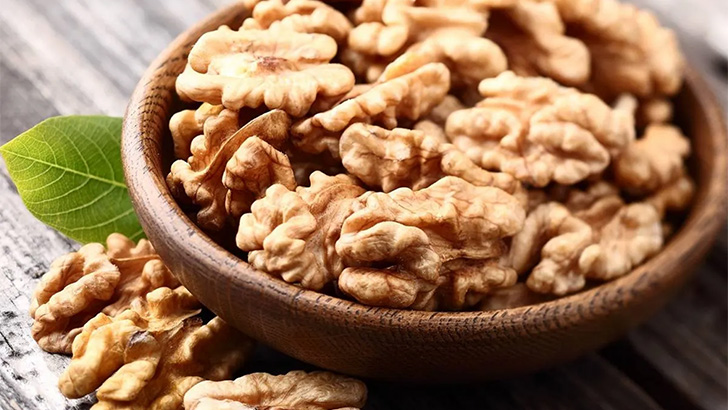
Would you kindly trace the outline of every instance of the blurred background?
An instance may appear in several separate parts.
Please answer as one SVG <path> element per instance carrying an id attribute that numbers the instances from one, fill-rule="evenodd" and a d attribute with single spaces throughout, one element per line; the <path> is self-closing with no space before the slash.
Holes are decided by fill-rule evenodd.
<path id="1" fill-rule="evenodd" d="M 406 386 L 368 382 L 371 391 L 368 409 L 420 408 L 583 409 L 726 409 L 728 383 L 726 250 L 728 241 L 724 231 L 693 282 L 652 320 L 608 348 L 556 369 L 526 377 L 474 386 L 438 387 Z M 0 145 L 49 116 L 77 114 L 101 114 L 122 116 L 129 96 L 148 64 L 177 34 L 230 0 L 0 0 Z M 34 219 L 23 207 L 0 159 L 0 409 L 87 409 L 91 400 L 66 401 L 55 389 L 57 377 L 68 360 L 64 357 L 42 353 L 29 336 L 28 295 L 55 256 L 74 250 L 77 245 Z M 702 72 L 725 108 L 728 101 L 728 0 L 641 0 L 633 2 L 654 12 L 664 24 L 677 30 L 689 62 Z M 280 372 L 307 366 L 262 347 L 247 370 Z"/>

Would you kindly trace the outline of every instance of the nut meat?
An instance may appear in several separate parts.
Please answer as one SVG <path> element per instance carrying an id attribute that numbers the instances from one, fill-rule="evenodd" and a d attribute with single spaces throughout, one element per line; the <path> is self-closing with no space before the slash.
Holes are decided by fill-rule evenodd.
<path id="1" fill-rule="evenodd" d="M 570 185 L 602 172 L 610 162 L 610 157 L 619 154 L 634 138 L 633 117 L 624 111 L 612 109 L 594 95 L 580 93 L 576 89 L 565 88 L 548 79 L 517 77 L 513 72 L 506 72 L 494 79 L 483 80 L 478 88 L 484 99 L 474 108 L 454 112 L 448 117 L 446 132 L 453 144 L 467 154 L 473 161 L 487 169 L 499 170 L 515 176 L 519 180 L 538 186 L 544 186 L 553 181 L 562 184 Z"/>
<path id="2" fill-rule="evenodd" d="M 273 29 L 261 30 L 243 29 L 236 32 L 224 26 L 217 30 L 203 35 L 194 46 L 189 57 L 189 68 L 178 77 L 177 90 L 179 94 L 190 100 L 224 105 L 228 109 L 239 110 L 245 107 L 256 108 L 264 106 L 270 109 L 280 109 L 295 117 L 299 117 L 305 114 L 319 95 L 325 97 L 343 95 L 354 86 L 354 76 L 346 66 L 328 63 L 337 53 L 337 44 L 332 38 L 324 34 L 302 33 L 285 29 L 277 30 Z"/>
<path id="3" fill-rule="evenodd" d="M 144 303 L 137 303 L 114 318 L 101 313 L 88 322 L 73 343 L 73 357 L 68 367 L 59 379 L 59 388 L 68 398 L 77 398 L 96 390 L 97 403 L 92 409 L 175 409 L 181 407 L 184 394 L 192 386 L 205 379 L 220 380 L 229 378 L 248 356 L 253 343 L 216 317 L 205 325 L 196 315 L 199 311 L 199 302 L 182 287 L 174 289 L 160 288 L 149 294 Z"/>
<path id="4" fill-rule="evenodd" d="M 30 312 L 34 321 L 31 332 L 40 347 L 49 352 L 70 354 L 74 338 L 80 333 L 85 322 L 101 312 L 113 317 L 128 308 L 134 301 L 145 298 L 148 293 L 158 288 L 168 286 L 177 286 L 178 282 L 161 262 L 149 242 L 143 239 L 135 246 L 132 241 L 120 234 L 111 234 L 107 240 L 107 250 L 103 245 L 96 243 L 89 244 L 54 261 L 49 270 L 42 278 L 33 295 Z"/>
<path id="5" fill-rule="evenodd" d="M 255 409 L 345 410 L 352 410 L 362 408 L 366 400 L 367 392 L 365 385 L 357 380 L 322 371 L 307 373 L 300 371 L 292 371 L 286 374 L 276 376 L 265 373 L 255 373 L 244 376 L 232 381 L 223 381 L 217 382 L 205 381 L 190 389 L 184 398 L 184 410 Z"/>
<path id="6" fill-rule="evenodd" d="M 174 115 L 169 126 L 177 157 L 167 181 L 171 191 L 200 226 L 227 244 L 226 235 L 237 229 L 235 241 L 253 267 L 297 286 L 381 307 L 433 310 L 497 309 L 543 302 L 626 274 L 660 250 L 675 227 L 666 215 L 687 210 L 696 189 L 685 162 L 691 151 L 690 138 L 673 125 L 673 100 L 683 81 L 684 61 L 673 32 L 661 26 L 651 14 L 615 0 L 366 0 L 356 3 L 329 3 L 316 0 L 244 0 L 252 12 L 238 31 L 223 27 L 200 37 L 175 85 L 182 100 L 202 104 Z M 58 324 L 61 337 L 79 325 Z"/>

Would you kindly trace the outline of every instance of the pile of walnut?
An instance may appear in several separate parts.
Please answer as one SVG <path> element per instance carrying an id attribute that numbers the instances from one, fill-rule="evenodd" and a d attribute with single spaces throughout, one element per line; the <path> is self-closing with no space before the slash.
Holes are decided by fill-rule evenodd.
<path id="1" fill-rule="evenodd" d="M 176 410 L 238 408 L 332 409 L 362 407 L 366 398 L 366 387 L 359 381 L 324 372 L 292 372 L 278 377 L 263 373 L 250 374 L 234 381 L 228 381 L 252 353 L 253 341 L 238 332 L 217 317 L 205 322 L 200 315 L 202 306 L 175 278 L 162 262 L 148 241 L 142 240 L 136 245 L 122 234 L 108 236 L 106 249 L 102 244 L 92 243 L 55 261 L 36 289 L 31 303 L 32 335 L 41 347 L 48 352 L 72 354 L 71 362 L 59 380 L 59 388 L 66 397 L 77 398 L 95 391 L 98 401 L 92 408 L 96 410 Z"/>
<path id="2" fill-rule="evenodd" d="M 660 26 L 652 14 L 613 0 L 372 0 L 327 4 L 313 0 L 246 0 L 253 13 L 237 31 L 224 26 L 201 37 L 191 50 L 186 68 L 175 84 L 182 101 L 199 104 L 173 115 L 170 124 L 177 159 L 168 177 L 169 189 L 203 229 L 220 237 L 235 229 L 237 245 L 255 268 L 304 288 L 338 294 L 371 306 L 431 310 L 486 309 L 513 306 L 578 291 L 588 285 L 622 276 L 660 250 L 670 229 L 664 214 L 687 208 L 694 188 L 683 163 L 690 150 L 689 141 L 671 122 L 671 98 L 681 87 L 684 62 L 672 32 Z"/>

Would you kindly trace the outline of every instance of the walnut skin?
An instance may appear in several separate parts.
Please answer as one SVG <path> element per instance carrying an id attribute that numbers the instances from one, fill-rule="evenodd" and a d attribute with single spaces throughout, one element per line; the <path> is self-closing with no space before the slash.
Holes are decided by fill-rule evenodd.
<path id="1" fill-rule="evenodd" d="M 498 188 L 477 187 L 457 177 L 446 177 L 418 192 L 403 187 L 388 193 L 368 192 L 357 199 L 352 205 L 353 213 L 343 222 L 340 239 L 336 242 L 336 250 L 348 267 L 339 276 L 339 287 L 346 293 L 368 305 L 432 310 L 438 306 L 434 297 L 437 287 L 443 285 L 448 278 L 441 273 L 442 263 L 458 259 L 481 260 L 498 257 L 506 251 L 502 239 L 520 231 L 525 213 L 516 199 Z M 487 274 L 487 269 L 483 269 L 482 274 Z"/>
<path id="2" fill-rule="evenodd" d="M 167 183 L 173 195 L 177 198 L 187 199 L 200 208 L 197 214 L 197 222 L 203 229 L 214 231 L 222 229 L 231 216 L 228 209 L 233 210 L 234 206 L 225 207 L 230 188 L 224 185 L 223 175 L 228 163 L 232 158 L 232 168 L 239 159 L 233 158 L 236 152 L 248 138 L 255 136 L 275 147 L 280 147 L 287 138 L 290 121 L 288 116 L 280 110 L 274 110 L 258 117 L 233 134 L 212 144 L 209 135 L 206 142 L 206 149 L 193 149 L 193 155 L 187 162 L 180 160 L 176 161 L 172 164 L 171 171 L 167 178 Z M 248 144 L 243 150 L 251 148 Z M 240 208 L 236 208 L 235 212 L 240 212 Z"/>
<path id="3" fill-rule="evenodd" d="M 531 270 L 526 283 L 529 289 L 535 292 L 562 295 L 580 290 L 585 286 L 585 279 L 578 262 L 583 250 L 592 243 L 593 237 L 592 229 L 588 224 L 573 216 L 565 206 L 556 202 L 548 202 L 537 207 L 527 215 L 523 229 L 513 237 L 508 261 L 518 273 L 522 274 Z"/>
<path id="4" fill-rule="evenodd" d="M 586 46 L 581 41 L 565 35 L 565 28 L 556 8 L 552 3 L 522 0 L 509 7 L 493 11 L 490 17 L 486 36 L 502 47 L 507 57 L 509 69 L 522 76 L 536 76 L 541 75 L 552 78 L 562 84 L 574 86 L 583 84 L 588 80 L 590 72 L 589 61 L 589 53 Z"/>
<path id="5" fill-rule="evenodd" d="M 228 326 L 220 318 L 215 318 L 205 325 L 194 315 L 198 313 L 199 302 L 181 286 L 176 289 L 160 288 L 149 294 L 145 302 L 137 303 L 114 318 L 101 313 L 87 323 L 73 344 L 73 357 L 68 367 L 59 380 L 59 388 L 68 398 L 76 398 L 95 391 L 98 403 L 91 407 L 95 410 L 110 409 L 176 409 L 181 407 L 184 393 L 195 384 L 205 379 L 221 380 L 230 377 L 248 356 L 252 347 L 252 342 Z"/>
<path id="6" fill-rule="evenodd" d="M 499 170 L 511 174 L 520 180 L 538 187 L 547 185 L 550 181 L 570 185 L 601 172 L 608 166 L 611 156 L 617 156 L 634 137 L 633 117 L 625 111 L 612 109 L 595 96 L 581 93 L 574 89 L 561 87 L 549 79 L 516 77 L 512 72 L 506 72 L 496 78 L 484 80 L 479 87 L 479 92 L 486 98 L 474 108 L 458 111 L 449 116 L 446 126 L 446 132 L 453 144 L 464 152 L 476 163 L 487 169 Z"/>
<path id="7" fill-rule="evenodd" d="M 592 69 L 589 87 L 594 89 L 598 94 L 609 98 L 626 92 L 644 98 L 675 95 L 682 83 L 684 67 L 684 59 L 680 51 L 676 37 L 672 31 L 661 26 L 651 13 L 641 10 L 630 4 L 621 3 L 615 0 L 551 0 L 556 6 L 571 35 L 582 40 L 587 46 L 591 55 Z"/>
<path id="8" fill-rule="evenodd" d="M 340 151 L 344 167 L 353 175 L 357 177 L 370 187 L 388 192 L 401 187 L 406 187 L 418 190 L 428 186 L 445 176 L 456 176 L 476 186 L 494 186 L 512 194 L 521 189 L 520 183 L 508 174 L 488 172 L 479 167 L 450 144 L 444 144 L 420 131 L 397 128 L 391 131 L 372 125 L 354 124 L 345 131 L 340 142 Z"/>
<path id="9" fill-rule="evenodd" d="M 355 122 L 375 123 L 388 128 L 394 128 L 400 119 L 416 120 L 424 116 L 441 101 L 449 89 L 450 77 L 448 69 L 441 63 L 430 63 L 411 73 L 377 84 L 358 95 L 343 101 L 331 109 L 295 123 L 291 130 L 293 144 L 304 152 L 319 153 L 328 149 L 334 157 L 338 157 L 338 139 L 342 131 Z"/>
<path id="10" fill-rule="evenodd" d="M 352 28 L 352 24 L 345 16 L 335 9 L 319 1 L 313 0 L 292 0 L 287 2 L 280 0 L 268 0 L 257 4 L 252 11 L 252 18 L 246 19 L 243 23 L 243 29 L 249 30 L 254 29 L 263 30 L 261 29 L 285 30 L 306 33 L 315 33 L 328 35 L 340 44 L 345 42 Z"/>
<path id="11" fill-rule="evenodd" d="M 317 171 L 310 175 L 311 187 L 300 187 L 292 191 L 281 185 L 273 185 L 266 192 L 265 196 L 252 204 L 251 213 L 242 216 L 236 240 L 238 248 L 249 252 L 248 260 L 255 268 L 281 278 L 287 282 L 299 284 L 304 288 L 318 290 L 336 278 L 344 268 L 341 259 L 334 249 L 344 218 L 351 213 L 349 204 L 365 191 L 346 175 L 331 177 Z"/>
<path id="12" fill-rule="evenodd" d="M 217 30 L 204 34 L 196 43 L 189 55 L 189 67 L 177 78 L 177 92 L 186 99 L 224 105 L 227 109 L 238 110 L 244 107 L 256 108 L 264 105 L 270 109 L 280 109 L 295 117 L 304 115 L 318 96 L 331 97 L 345 94 L 354 86 L 354 76 L 346 66 L 328 63 L 337 53 L 337 44 L 331 37 L 322 34 L 302 33 L 285 29 L 247 30 L 234 31 L 224 26 Z"/>
<path id="13" fill-rule="evenodd" d="M 684 174 L 684 159 L 690 154 L 690 142 L 675 126 L 654 124 L 648 127 L 643 137 L 631 143 L 614 163 L 614 174 L 618 185 L 629 192 L 635 194 L 643 194 L 652 192 L 676 180 Z"/>
<path id="14" fill-rule="evenodd" d="M 42 278 L 33 295 L 30 312 L 34 321 L 31 332 L 40 347 L 47 351 L 57 353 L 71 353 L 72 343 L 76 335 L 80 333 L 84 323 L 100 312 L 113 316 L 126 309 L 137 299 L 142 299 L 152 290 L 166 286 L 177 286 L 178 282 L 161 262 L 148 241 L 142 239 L 137 246 L 122 234 L 111 234 L 107 240 L 107 251 L 103 245 L 97 243 L 87 244 L 78 251 L 64 256 L 54 261 L 49 270 Z"/>
<path id="15" fill-rule="evenodd" d="M 301 371 L 292 371 L 287 374 L 275 376 L 265 373 L 255 373 L 244 376 L 232 381 L 211 382 L 207 381 L 200 383 L 188 391 L 184 398 L 184 410 L 254 409 L 329 410 L 354 410 L 363 407 L 367 396 L 366 386 L 360 381 L 331 373 L 320 371 L 308 373 Z"/>

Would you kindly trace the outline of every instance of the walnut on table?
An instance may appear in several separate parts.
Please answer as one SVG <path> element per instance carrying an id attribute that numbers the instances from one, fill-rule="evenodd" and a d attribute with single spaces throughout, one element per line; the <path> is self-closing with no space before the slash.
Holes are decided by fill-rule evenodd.
<path id="1" fill-rule="evenodd" d="M 205 379 L 220 380 L 228 378 L 239 368 L 252 351 L 252 341 L 231 328 L 218 317 L 205 324 L 196 315 L 199 311 L 199 302 L 182 286 L 175 289 L 160 288 L 148 294 L 145 301 L 137 301 L 128 309 L 113 318 L 101 313 L 88 322 L 73 343 L 73 357 L 68 367 L 59 380 L 59 389 L 68 398 L 77 398 L 95 391 L 98 403 L 93 406 L 93 410 L 112 409 L 176 409 L 181 407 L 184 393 L 194 385 Z"/>
<path id="2" fill-rule="evenodd" d="M 345 43 L 353 25 L 343 14 L 332 7 L 322 2 L 314 0 L 292 0 L 288 1 L 278 0 L 268 0 L 257 4 L 252 11 L 252 17 L 247 19 L 243 23 L 242 28 L 247 30 L 254 29 L 260 30 L 264 29 L 283 30 L 305 33 L 315 33 L 328 35 L 340 44 Z"/>
<path id="3" fill-rule="evenodd" d="M 223 25 L 220 29 L 204 34 L 190 52 L 187 69 L 178 77 L 176 85 L 178 93 L 185 99 L 223 105 L 228 109 L 239 110 L 245 107 L 256 108 L 264 106 L 270 109 L 280 109 L 295 117 L 306 114 L 317 97 L 332 97 L 346 94 L 354 86 L 354 77 L 351 71 L 343 65 L 329 63 L 338 51 L 336 41 L 327 35 L 292 31 L 280 26 L 264 30 L 242 29 L 236 32 Z"/>
<path id="4" fill-rule="evenodd" d="M 588 47 L 591 57 L 591 76 L 587 88 L 592 89 L 604 98 L 611 98 L 625 92 L 644 98 L 674 95 L 679 89 L 683 81 L 684 61 L 676 37 L 672 31 L 661 26 L 655 17 L 650 12 L 639 9 L 633 5 L 620 2 L 616 0 L 551 0 L 557 7 L 570 35 L 582 40 Z"/>
<path id="5" fill-rule="evenodd" d="M 344 219 L 350 212 L 350 203 L 365 191 L 351 177 L 344 175 L 331 177 L 319 172 L 310 175 L 311 187 L 298 187 L 294 192 L 282 185 L 273 185 L 266 192 L 264 197 L 253 203 L 250 213 L 242 216 L 236 240 L 238 248 L 249 252 L 248 260 L 255 268 L 282 278 L 286 282 L 299 284 L 306 289 L 319 290 L 339 276 L 344 267 L 340 257 L 334 249 Z"/>
<path id="6" fill-rule="evenodd" d="M 345 99 L 330 109 L 294 123 L 291 129 L 292 143 L 300 150 L 311 153 L 320 153 L 328 150 L 334 157 L 339 158 L 338 141 L 341 134 L 349 125 L 358 122 L 373 123 L 389 128 L 394 128 L 400 119 L 405 119 L 415 121 L 428 114 L 431 109 L 440 103 L 449 90 L 450 82 L 450 71 L 441 63 L 430 63 L 408 74 L 380 83 L 370 85 L 358 90 L 359 94 Z"/>
<path id="7" fill-rule="evenodd" d="M 446 132 L 453 144 L 468 155 L 475 163 L 485 168 L 509 173 L 518 179 L 538 187 L 544 186 L 553 181 L 562 184 L 570 185 L 600 173 L 608 166 L 611 157 L 618 155 L 634 138 L 634 118 L 627 110 L 612 109 L 596 96 L 582 93 L 574 89 L 562 87 L 547 78 L 519 77 L 511 72 L 506 72 L 493 79 L 486 79 L 479 85 L 479 91 L 484 98 L 476 107 L 455 112 L 448 117 Z"/>
<path id="8" fill-rule="evenodd" d="M 272 170 L 273 165 L 285 166 L 285 160 L 273 152 L 271 147 L 282 147 L 288 138 L 289 116 L 281 110 L 273 110 L 256 118 L 232 134 L 222 138 L 212 138 L 218 134 L 216 127 L 206 127 L 205 141 L 198 146 L 193 142 L 193 154 L 188 161 L 178 160 L 173 163 L 166 181 L 175 198 L 188 200 L 200 208 L 197 214 L 197 222 L 203 229 L 214 231 L 222 229 L 229 220 L 238 218 L 250 205 L 249 200 L 250 196 L 262 195 L 263 191 L 250 192 L 251 185 L 241 186 L 235 175 L 256 173 L 253 170 L 235 170 L 238 163 L 257 162 L 263 165 L 263 169 Z M 292 183 L 289 179 L 274 180 L 284 174 L 279 170 L 266 175 L 276 182 Z M 251 152 L 256 146 L 260 147 L 265 141 L 268 150 L 261 149 Z M 242 196 L 244 203 L 236 203 L 232 201 Z M 253 142 L 245 143 L 252 137 L 258 137 Z M 244 187 L 242 195 L 235 190 Z M 254 153 L 258 154 L 253 160 L 249 161 Z M 234 186 L 226 186 L 226 182 Z"/>
<path id="9" fill-rule="evenodd" d="M 74 338 L 80 333 L 85 322 L 101 312 L 113 317 L 126 309 L 136 300 L 145 298 L 148 293 L 160 287 L 177 286 L 178 282 L 171 273 L 162 263 L 149 242 L 143 239 L 135 246 L 132 241 L 120 234 L 111 234 L 107 240 L 107 250 L 99 243 L 87 244 L 77 251 L 64 256 L 54 261 L 49 270 L 42 278 L 35 291 L 31 303 L 30 313 L 34 321 L 31 330 L 32 336 L 45 351 L 70 354 Z"/>
<path id="10" fill-rule="evenodd" d="M 338 285 L 341 290 L 367 305 L 431 310 L 438 307 L 438 298 L 445 295 L 437 295 L 436 291 L 441 286 L 447 293 L 449 277 L 458 274 L 458 268 L 453 264 L 445 275 L 442 264 L 462 259 L 460 268 L 469 270 L 462 275 L 471 275 L 474 268 L 491 287 L 512 285 L 516 279 L 515 271 L 504 269 L 488 260 L 502 256 L 507 251 L 503 239 L 520 231 L 525 216 L 522 207 L 514 197 L 497 188 L 475 186 L 457 177 L 444 177 L 427 188 L 418 191 L 402 188 L 389 193 L 369 192 L 357 198 L 352 205 L 353 212 L 343 223 L 340 237 L 336 244 L 336 250 L 347 267 L 339 277 Z M 481 293 L 486 287 L 476 281 L 469 281 Z M 456 301 L 446 300 L 444 305 L 456 305 Z M 467 294 L 467 289 L 460 289 L 460 295 Z"/>
<path id="11" fill-rule="evenodd" d="M 360 381 L 331 373 L 320 371 L 308 373 L 301 371 L 292 371 L 286 374 L 276 376 L 265 373 L 253 373 L 231 381 L 221 381 L 217 382 L 207 381 L 198 384 L 186 393 L 184 399 L 184 410 L 216 410 L 227 409 L 231 410 L 274 409 L 331 410 L 354 410 L 363 407 L 366 400 L 367 392 L 365 385 Z"/>
<path id="12" fill-rule="evenodd" d="M 509 6 L 492 12 L 489 18 L 489 26 L 484 36 L 492 40 L 502 48 L 507 57 L 509 69 L 522 76 L 543 76 L 552 78 L 562 84 L 573 86 L 581 85 L 587 81 L 590 73 L 589 52 L 583 42 L 565 35 L 566 29 L 556 8 L 553 3 L 524 0 L 520 0 Z"/>

